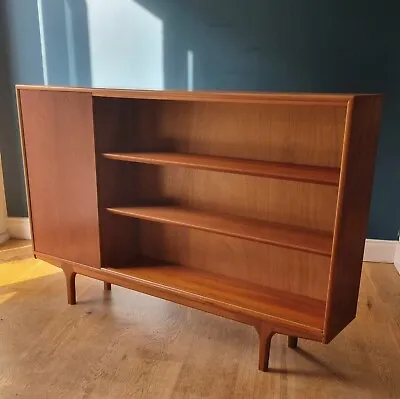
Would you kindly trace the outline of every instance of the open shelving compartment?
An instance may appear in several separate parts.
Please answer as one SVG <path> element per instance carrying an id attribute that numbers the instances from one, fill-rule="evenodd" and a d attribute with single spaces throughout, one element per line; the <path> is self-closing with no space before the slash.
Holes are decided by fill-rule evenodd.
<path id="1" fill-rule="evenodd" d="M 170 293 L 198 303 L 195 307 L 207 310 L 205 303 L 225 311 L 278 324 L 282 330 L 298 328 L 297 335 L 322 340 L 324 325 L 334 225 L 336 210 L 346 112 L 346 103 L 334 107 L 323 104 L 286 105 L 196 101 L 192 102 L 160 100 L 109 98 L 93 97 L 101 239 L 102 265 L 114 273 L 126 275 L 137 284 L 162 290 L 166 299 Z"/>

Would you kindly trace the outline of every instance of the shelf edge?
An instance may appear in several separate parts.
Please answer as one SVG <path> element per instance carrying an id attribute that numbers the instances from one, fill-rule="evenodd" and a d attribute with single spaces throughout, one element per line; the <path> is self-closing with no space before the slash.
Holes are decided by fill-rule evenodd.
<path id="1" fill-rule="evenodd" d="M 222 173 L 227 173 L 261 177 L 282 180 L 292 181 L 337 187 L 339 183 L 340 173 L 340 168 L 322 167 L 315 166 L 314 168 L 335 173 L 334 178 L 326 179 L 314 177 L 301 176 L 301 172 L 296 176 L 291 176 L 290 174 L 269 172 L 267 170 L 263 172 L 244 168 L 214 165 L 203 163 L 197 163 L 186 161 L 178 161 L 158 160 L 153 157 L 146 158 L 144 152 L 142 157 L 129 155 L 129 153 L 103 153 L 102 155 L 107 159 L 112 160 L 135 163 L 162 166 L 167 166 L 184 167 L 194 169 L 214 171 Z M 310 165 L 298 165 L 286 163 L 272 162 L 264 161 L 266 166 L 270 163 L 270 166 L 283 167 L 287 167 L 291 166 L 295 169 L 296 165 L 300 169 L 306 167 L 314 167 Z M 215 160 L 236 162 L 245 164 L 247 162 L 258 162 L 262 163 L 263 161 L 259 161 L 243 159 L 238 158 L 237 160 L 232 158 L 215 156 Z M 197 156 L 199 154 L 180 154 L 190 157 L 190 155 Z M 212 158 L 214 156 L 206 156 Z"/>
<path id="2" fill-rule="evenodd" d="M 214 228 L 195 225 L 163 218 L 133 214 L 132 212 L 126 211 L 116 208 L 106 208 L 107 211 L 116 215 L 133 218 L 134 219 L 144 220 L 157 223 L 167 224 L 199 230 L 221 235 L 238 238 L 250 241 L 258 242 L 269 245 L 285 248 L 318 255 L 327 257 L 331 257 L 332 253 L 331 251 L 326 251 L 313 248 L 297 246 L 278 241 L 265 239 L 258 237 L 248 236 L 241 234 L 233 233 Z"/>

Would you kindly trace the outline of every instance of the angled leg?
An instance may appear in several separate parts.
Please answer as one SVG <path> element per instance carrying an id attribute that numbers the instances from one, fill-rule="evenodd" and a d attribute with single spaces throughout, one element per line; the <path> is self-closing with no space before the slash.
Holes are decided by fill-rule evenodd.
<path id="1" fill-rule="evenodd" d="M 111 291 L 111 283 L 105 282 L 104 283 L 104 290 L 107 291 Z"/>
<path id="2" fill-rule="evenodd" d="M 259 370 L 267 373 L 269 365 L 270 347 L 272 338 L 274 334 L 273 330 L 268 326 L 261 324 L 261 326 L 256 328 L 259 335 L 260 342 L 259 349 Z"/>
<path id="3" fill-rule="evenodd" d="M 76 273 L 69 267 L 63 267 L 63 269 L 66 281 L 67 291 L 68 304 L 73 305 L 77 304 L 76 303 L 76 292 L 75 281 Z"/>
<path id="4" fill-rule="evenodd" d="M 292 336 L 288 336 L 288 347 L 293 349 L 297 348 L 298 341 L 298 337 Z"/>

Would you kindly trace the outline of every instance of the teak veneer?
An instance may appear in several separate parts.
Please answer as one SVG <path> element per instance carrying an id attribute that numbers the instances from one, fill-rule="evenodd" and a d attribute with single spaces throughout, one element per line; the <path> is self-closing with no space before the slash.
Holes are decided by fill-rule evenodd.
<path id="1" fill-rule="evenodd" d="M 284 247 L 297 249 L 308 252 L 329 256 L 331 255 L 332 238 L 329 234 L 321 232 L 309 231 L 291 226 L 278 225 L 258 220 L 248 219 L 241 217 L 234 217 L 225 215 L 179 207 L 169 206 L 153 206 L 151 207 L 141 207 L 107 208 L 110 212 L 131 217 L 155 222 L 172 224 L 221 234 L 275 245 Z"/>
<path id="2" fill-rule="evenodd" d="M 104 281 L 105 291 L 114 284 L 255 326 L 260 338 L 259 369 L 267 372 L 271 338 L 277 333 L 288 335 L 288 346 L 296 349 L 299 337 L 328 343 L 347 326 L 356 315 L 357 302 L 382 102 L 380 95 L 278 94 L 256 93 L 169 92 L 28 86 L 16 86 L 29 209 L 35 256 L 64 269 L 69 304 L 76 303 L 75 276 L 80 274 Z"/>
<path id="3" fill-rule="evenodd" d="M 180 166 L 197 169 L 201 169 L 233 173 L 299 181 L 332 185 L 339 185 L 340 168 L 333 168 L 309 166 L 284 163 L 258 161 L 224 157 L 209 156 L 193 154 L 165 153 L 111 153 L 103 155 L 107 158 L 124 161 L 157 165 L 169 165 Z"/>

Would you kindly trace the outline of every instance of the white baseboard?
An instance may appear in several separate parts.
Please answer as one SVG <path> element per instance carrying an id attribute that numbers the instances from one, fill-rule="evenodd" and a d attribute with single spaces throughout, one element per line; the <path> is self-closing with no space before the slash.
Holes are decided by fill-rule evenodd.
<path id="1" fill-rule="evenodd" d="M 7 227 L 8 233 L 11 238 L 24 239 L 31 239 L 31 234 L 29 218 L 25 217 L 8 217 L 7 220 Z"/>
<path id="2" fill-rule="evenodd" d="M 393 240 L 383 240 L 367 239 L 365 244 L 364 255 L 364 261 L 370 262 L 387 263 L 395 263 L 395 258 L 400 257 L 400 242 Z"/>
<path id="3" fill-rule="evenodd" d="M 397 244 L 397 248 L 396 250 L 394 264 L 400 274 L 400 240 Z"/>
<path id="4" fill-rule="evenodd" d="M 9 238 L 8 232 L 2 232 L 4 233 L 0 233 L 0 244 L 1 244 L 7 241 Z"/>

